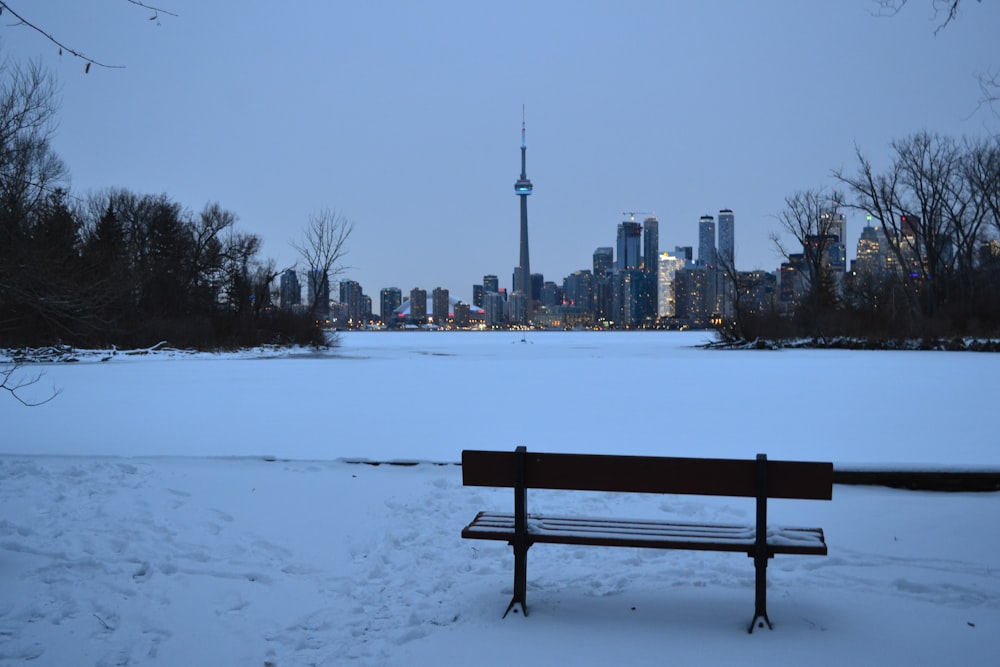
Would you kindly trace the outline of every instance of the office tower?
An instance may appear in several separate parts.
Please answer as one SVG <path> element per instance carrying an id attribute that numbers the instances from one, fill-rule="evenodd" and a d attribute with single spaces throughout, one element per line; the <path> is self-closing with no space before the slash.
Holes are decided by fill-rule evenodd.
<path id="1" fill-rule="evenodd" d="M 542 273 L 534 273 L 530 275 L 529 281 L 530 289 L 527 295 L 532 302 L 536 302 L 540 299 L 542 287 L 545 281 Z"/>
<path id="2" fill-rule="evenodd" d="M 281 274 L 279 291 L 280 295 L 280 306 L 284 309 L 291 309 L 292 307 L 301 303 L 301 286 L 294 269 L 287 269 Z"/>
<path id="3" fill-rule="evenodd" d="M 735 270 L 735 257 L 734 214 L 731 209 L 721 209 L 718 215 L 718 259 L 724 268 Z"/>
<path id="4" fill-rule="evenodd" d="M 596 280 L 605 277 L 607 272 L 613 270 L 613 256 L 614 250 L 610 247 L 598 247 L 593 254 L 593 274 Z"/>
<path id="5" fill-rule="evenodd" d="M 400 289 L 396 287 L 388 287 L 382 289 L 380 293 L 380 311 L 381 317 L 384 323 L 389 324 L 394 311 L 402 304 L 402 293 Z"/>
<path id="6" fill-rule="evenodd" d="M 563 299 L 565 304 L 582 308 L 588 311 L 592 311 L 594 303 L 594 292 L 595 288 L 593 275 L 590 270 L 579 270 L 564 279 L 563 288 Z"/>
<path id="7" fill-rule="evenodd" d="M 699 237 L 698 264 L 701 266 L 714 267 L 716 263 L 715 226 L 714 216 L 708 215 L 703 215 L 699 221 Z"/>
<path id="8" fill-rule="evenodd" d="M 410 319 L 416 323 L 422 323 L 426 322 L 427 316 L 427 291 L 419 288 L 413 288 L 410 293 Z"/>
<path id="9" fill-rule="evenodd" d="M 641 227 L 640 223 L 626 221 L 618 224 L 617 239 L 617 261 L 615 265 L 615 271 L 621 271 L 639 269 L 641 260 L 640 253 Z"/>
<path id="10" fill-rule="evenodd" d="M 340 290 L 339 301 L 344 307 L 345 311 L 344 313 L 349 323 L 355 326 L 360 325 L 364 320 L 364 306 L 362 289 L 359 283 L 353 280 L 342 280 L 340 283 Z"/>
<path id="11" fill-rule="evenodd" d="M 673 318 L 676 314 L 676 304 L 674 292 L 674 283 L 676 272 L 684 268 L 687 263 L 685 259 L 665 252 L 660 255 L 658 263 L 658 296 L 657 311 L 660 318 Z"/>
<path id="12" fill-rule="evenodd" d="M 494 327 L 501 326 L 505 321 L 504 312 L 506 304 L 506 300 L 503 294 L 498 292 L 486 292 L 484 295 L 484 306 L 483 304 L 485 325 L 488 327 Z"/>
<path id="13" fill-rule="evenodd" d="M 709 276 L 711 272 L 707 267 L 696 266 L 681 269 L 675 272 L 673 289 L 675 298 L 675 317 L 692 326 L 705 326 L 709 323 L 711 298 L 709 292 Z"/>
<path id="14" fill-rule="evenodd" d="M 532 307 L 530 277 L 530 269 L 528 235 L 527 198 L 532 193 L 533 187 L 526 175 L 526 150 L 524 113 L 522 108 L 521 174 L 514 186 L 516 195 L 520 198 L 520 259 L 514 282 L 514 293 L 521 291 L 526 297 L 526 305 L 523 310 L 523 320 L 514 320 L 527 325 L 532 319 Z"/>
<path id="15" fill-rule="evenodd" d="M 658 220 L 654 217 L 647 217 L 643 222 L 643 257 L 642 268 L 646 271 L 656 275 L 659 255 L 658 244 Z"/>
<path id="16" fill-rule="evenodd" d="M 445 326 L 448 324 L 450 307 L 449 290 L 438 287 L 432 291 L 432 312 L 434 324 L 440 326 Z"/>
<path id="17" fill-rule="evenodd" d="M 492 293 L 499 292 L 499 288 L 498 277 L 494 275 L 485 275 L 483 279 L 483 289 L 484 293 Z"/>
<path id="18" fill-rule="evenodd" d="M 469 327 L 471 316 L 471 309 L 469 305 L 459 301 L 455 305 L 453 311 L 454 311 L 453 326 L 457 328 L 465 328 Z"/>
<path id="19" fill-rule="evenodd" d="M 473 298 L 472 296 L 473 305 L 478 308 L 483 308 L 483 298 L 484 290 L 483 285 L 479 284 L 475 284 L 473 287 Z"/>
<path id="20" fill-rule="evenodd" d="M 879 228 L 871 226 L 871 217 L 868 215 L 868 224 L 863 228 L 857 244 L 855 268 L 857 273 L 869 276 L 881 276 L 884 264 L 882 257 L 882 244 L 880 240 Z"/>
<path id="21" fill-rule="evenodd" d="M 693 247 L 689 246 L 675 246 L 673 255 L 678 258 L 687 261 L 685 262 L 690 262 L 694 261 Z"/>
<path id="22" fill-rule="evenodd" d="M 718 215 L 718 247 L 716 257 L 717 264 L 718 294 L 718 312 L 728 318 L 735 317 L 736 299 L 736 280 L 734 226 L 734 212 L 730 209 L 721 209 Z"/>
<path id="23" fill-rule="evenodd" d="M 541 287 L 540 300 L 541 305 L 545 307 L 551 308 L 562 305 L 562 289 L 552 281 L 545 281 Z"/>

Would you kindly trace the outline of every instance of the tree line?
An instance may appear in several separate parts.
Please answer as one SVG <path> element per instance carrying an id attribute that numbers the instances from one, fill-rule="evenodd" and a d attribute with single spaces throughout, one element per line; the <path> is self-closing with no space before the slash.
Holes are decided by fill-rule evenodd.
<path id="1" fill-rule="evenodd" d="M 212 348 L 273 343 L 317 343 L 323 340 L 311 314 L 297 315 L 271 307 L 271 286 L 277 274 L 273 261 L 261 257 L 261 238 L 236 229 L 237 215 L 213 202 L 194 214 L 164 194 L 143 194 L 116 187 L 78 199 L 62 186 L 68 170 L 51 145 L 57 108 L 55 83 L 51 75 L 36 64 L 21 65 L 8 60 L 0 64 L 0 346 L 33 346 L 60 342 L 68 345 L 145 347 L 165 340 L 182 347 Z"/>
<path id="2" fill-rule="evenodd" d="M 855 150 L 856 166 L 832 172 L 837 189 L 820 188 L 796 192 L 785 199 L 785 208 L 776 216 L 785 232 L 793 236 L 795 247 L 783 245 L 775 235 L 774 240 L 787 260 L 800 248 L 797 267 L 804 288 L 791 314 L 767 311 L 742 312 L 719 328 L 727 339 L 810 337 L 860 337 L 868 340 L 1000 336 L 1000 136 L 961 140 L 924 131 L 891 142 L 886 167 L 878 169 L 859 147 Z M 845 209 L 866 217 L 873 261 L 863 263 L 860 251 L 854 270 L 838 271 L 830 252 L 836 228 L 833 213 Z"/>

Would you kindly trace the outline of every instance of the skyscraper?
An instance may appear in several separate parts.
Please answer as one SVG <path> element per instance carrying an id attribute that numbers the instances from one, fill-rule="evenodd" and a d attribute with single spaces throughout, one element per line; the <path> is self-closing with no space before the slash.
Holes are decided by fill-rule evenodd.
<path id="1" fill-rule="evenodd" d="M 450 312 L 450 295 L 448 289 L 437 287 L 432 291 L 432 312 L 434 324 L 440 326 L 447 326 Z"/>
<path id="2" fill-rule="evenodd" d="M 735 271 L 735 267 L 734 260 L 735 256 L 734 249 L 735 244 L 734 237 L 734 212 L 730 209 L 721 209 L 718 215 L 718 260 L 724 269 L 731 269 Z"/>
<path id="3" fill-rule="evenodd" d="M 413 288 L 410 292 L 410 318 L 412 322 L 419 324 L 425 323 L 427 318 L 427 295 L 426 290 L 419 288 Z"/>
<path id="4" fill-rule="evenodd" d="M 643 259 L 642 268 L 646 271 L 656 275 L 657 271 L 659 255 L 658 244 L 658 220 L 654 217 L 647 217 L 643 222 Z"/>
<path id="5" fill-rule="evenodd" d="M 640 223 L 626 221 L 618 224 L 617 237 L 617 262 L 615 266 L 615 271 L 622 271 L 634 269 L 638 269 L 641 261 L 640 252 L 641 228 Z"/>
<path id="6" fill-rule="evenodd" d="M 715 224 L 714 216 L 708 215 L 703 215 L 699 221 L 699 234 L 698 265 L 705 266 L 714 267 L 716 263 Z"/>
<path id="7" fill-rule="evenodd" d="M 613 260 L 614 250 L 610 247 L 598 247 L 593 254 L 593 274 L 596 280 L 604 278 L 608 271 L 612 270 L 613 266 Z"/>
<path id="8" fill-rule="evenodd" d="M 735 288 L 737 277 L 735 264 L 734 215 L 732 209 L 721 209 L 718 215 L 718 246 L 716 258 L 717 266 L 718 309 L 721 314 L 730 318 L 735 315 L 737 293 Z"/>
<path id="9" fill-rule="evenodd" d="M 380 312 L 383 323 L 389 324 L 392 319 L 393 312 L 402 304 L 402 293 L 400 289 L 396 287 L 388 287 L 382 289 L 380 295 Z"/>
<path id="10" fill-rule="evenodd" d="M 301 303 L 301 286 L 296 273 L 293 269 L 287 269 L 282 274 L 280 280 L 280 304 L 282 309 L 291 309 L 292 307 Z"/>
<path id="11" fill-rule="evenodd" d="M 533 187 L 526 175 L 526 150 L 524 112 L 522 108 L 521 155 L 521 170 L 520 177 L 514 185 L 515 193 L 520 199 L 520 258 L 514 286 L 514 293 L 521 292 L 525 295 L 526 302 L 523 312 L 524 324 L 529 323 L 532 318 L 531 283 L 528 237 L 527 198 L 532 193 Z"/>

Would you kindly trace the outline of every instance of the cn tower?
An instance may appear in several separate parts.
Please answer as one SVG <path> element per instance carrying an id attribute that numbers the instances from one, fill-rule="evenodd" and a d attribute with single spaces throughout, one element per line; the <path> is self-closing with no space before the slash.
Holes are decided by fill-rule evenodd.
<path id="1" fill-rule="evenodd" d="M 524 108 L 522 107 L 521 152 L 521 170 L 520 177 L 514 185 L 515 192 L 520 199 L 520 260 L 517 273 L 518 277 L 518 284 L 514 286 L 514 292 L 521 291 L 526 301 L 525 320 L 524 324 L 529 324 L 533 316 L 533 304 L 531 290 L 531 278 L 529 256 L 527 207 L 527 198 L 532 192 L 533 186 L 526 174 L 526 154 Z"/>

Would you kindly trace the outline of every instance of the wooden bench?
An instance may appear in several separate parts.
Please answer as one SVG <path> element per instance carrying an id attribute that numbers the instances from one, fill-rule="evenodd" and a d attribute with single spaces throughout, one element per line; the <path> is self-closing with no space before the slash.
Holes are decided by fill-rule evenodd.
<path id="1" fill-rule="evenodd" d="M 526 563 L 528 547 L 538 543 L 742 552 L 755 559 L 756 587 L 754 616 L 748 629 L 751 633 L 758 622 L 772 628 L 766 609 L 766 569 L 768 560 L 778 554 L 827 555 L 823 529 L 767 526 L 767 498 L 832 500 L 833 467 L 831 463 L 784 461 L 770 461 L 761 453 L 753 460 L 569 454 L 527 452 L 524 446 L 512 452 L 467 450 L 462 453 L 463 485 L 514 488 L 514 513 L 481 512 L 462 531 L 462 538 L 507 541 L 514 549 L 514 593 L 504 617 L 518 604 L 526 617 Z M 527 510 L 527 488 L 570 490 L 751 497 L 756 499 L 756 525 L 705 524 L 655 520 L 604 519 L 530 514 Z"/>

